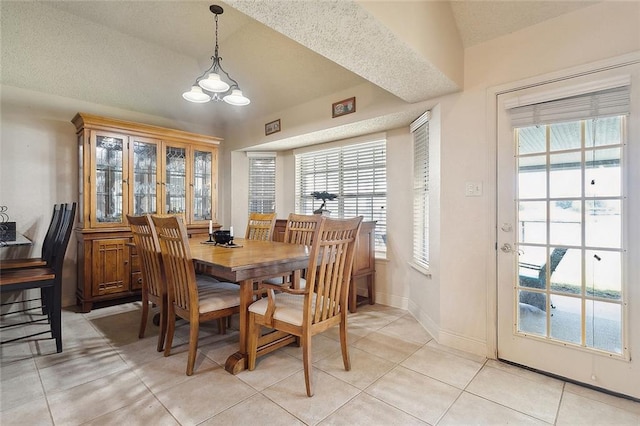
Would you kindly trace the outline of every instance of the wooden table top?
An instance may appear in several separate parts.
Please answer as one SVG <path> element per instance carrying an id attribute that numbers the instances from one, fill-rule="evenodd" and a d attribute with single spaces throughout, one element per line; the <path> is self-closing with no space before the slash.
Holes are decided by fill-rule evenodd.
<path id="1" fill-rule="evenodd" d="M 279 274 L 306 268 L 309 256 L 308 248 L 301 245 L 270 241 L 260 241 L 240 239 L 234 239 L 234 243 L 241 247 L 227 247 L 210 244 L 203 244 L 208 238 L 204 236 L 200 237 L 194 237 L 189 239 L 191 255 L 194 260 L 204 264 L 212 270 L 213 275 L 230 281 L 237 282 L 250 279 L 256 279 L 275 276 Z"/>

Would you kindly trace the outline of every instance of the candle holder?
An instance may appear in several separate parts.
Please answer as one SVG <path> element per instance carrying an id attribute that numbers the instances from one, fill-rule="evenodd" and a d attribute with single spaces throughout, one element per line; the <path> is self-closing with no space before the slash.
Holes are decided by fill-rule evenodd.
<path id="1" fill-rule="evenodd" d="M 209 238 L 208 242 L 212 243 L 213 241 L 214 243 L 213 238 L 213 234 L 211 233 L 209 233 Z"/>

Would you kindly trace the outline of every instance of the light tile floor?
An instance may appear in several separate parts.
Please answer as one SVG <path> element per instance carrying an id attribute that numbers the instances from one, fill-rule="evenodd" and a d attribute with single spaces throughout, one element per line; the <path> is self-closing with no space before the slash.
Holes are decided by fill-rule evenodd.
<path id="1" fill-rule="evenodd" d="M 218 335 L 215 325 L 202 327 L 195 374 L 190 377 L 185 376 L 188 326 L 180 322 L 171 356 L 166 358 L 156 351 L 157 328 L 149 322 L 145 339 L 138 339 L 139 302 L 92 310 L 87 314 L 64 311 L 64 353 L 57 354 L 52 340 L 25 341 L 2 345 L 0 372 L 1 378 L 0 421 L 2 425 L 221 425 L 386 425 L 553 424 L 640 425 L 640 403 L 611 396 L 505 364 L 439 346 L 407 311 L 379 305 L 359 307 L 358 313 L 349 316 L 349 334 L 352 371 L 343 371 L 338 333 L 335 328 L 313 339 L 314 397 L 306 398 L 300 348 L 289 346 L 262 358 L 254 372 L 245 371 L 235 376 L 226 373 L 223 366 L 227 356 L 236 350 L 238 334 L 235 326 L 225 335 Z M 2 332 L 4 339 L 21 330 Z"/>

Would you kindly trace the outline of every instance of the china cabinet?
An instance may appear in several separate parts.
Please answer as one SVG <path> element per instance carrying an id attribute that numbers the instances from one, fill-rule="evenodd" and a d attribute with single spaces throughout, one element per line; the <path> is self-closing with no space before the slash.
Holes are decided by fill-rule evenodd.
<path id="1" fill-rule="evenodd" d="M 93 303 L 136 297 L 140 290 L 140 270 L 135 248 L 131 243 L 131 234 L 126 221 L 126 215 L 159 214 L 179 214 L 183 216 L 190 234 L 208 233 L 209 221 L 217 228 L 217 157 L 219 138 L 87 114 L 79 112 L 72 121 L 76 127 L 79 157 L 79 225 L 76 231 L 78 246 L 78 285 L 76 294 L 78 303 L 83 313 L 91 310 Z"/>

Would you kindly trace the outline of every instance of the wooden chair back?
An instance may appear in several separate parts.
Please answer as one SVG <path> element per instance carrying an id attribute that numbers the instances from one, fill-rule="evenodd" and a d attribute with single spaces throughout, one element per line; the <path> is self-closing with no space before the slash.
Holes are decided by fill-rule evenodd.
<path id="1" fill-rule="evenodd" d="M 141 261 L 142 285 L 143 290 L 153 296 L 160 298 L 164 296 L 166 292 L 164 274 L 160 249 L 160 245 L 156 231 L 149 215 L 139 216 L 133 216 L 127 215 L 127 219 L 132 231 L 133 239 L 139 257 Z"/>
<path id="2" fill-rule="evenodd" d="M 348 299 L 348 295 L 357 237 L 360 230 L 362 217 L 347 219 L 337 219 L 323 218 L 311 249 L 307 277 L 307 282 L 303 320 L 308 327 L 315 325 L 339 315 L 346 317 Z"/>
<path id="3" fill-rule="evenodd" d="M 322 215 L 303 215 L 291 213 L 288 217 L 285 229 L 284 238 L 284 242 L 309 246 L 311 246 L 315 232 L 319 225 L 322 219 Z"/>
<path id="4" fill-rule="evenodd" d="M 152 215 L 152 220 L 156 230 L 160 245 L 160 249 L 166 277 L 167 285 L 168 303 L 173 304 L 177 314 L 182 317 L 191 318 L 193 315 L 196 322 L 198 314 L 198 290 L 196 282 L 195 270 L 190 252 L 187 233 L 185 225 L 181 218 L 175 216 L 163 217 Z"/>
<path id="5" fill-rule="evenodd" d="M 270 213 L 266 214 L 258 213 L 250 213 L 245 236 L 245 239 L 269 241 L 273 239 L 273 237 L 276 219 L 276 213 Z"/>

